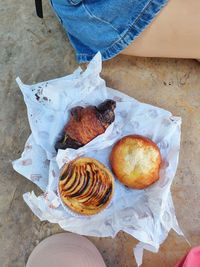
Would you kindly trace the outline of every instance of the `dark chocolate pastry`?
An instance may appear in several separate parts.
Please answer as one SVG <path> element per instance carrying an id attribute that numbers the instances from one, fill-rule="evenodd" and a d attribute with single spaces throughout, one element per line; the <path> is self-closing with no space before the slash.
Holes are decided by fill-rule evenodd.
<path id="1" fill-rule="evenodd" d="M 106 100 L 98 106 L 89 106 L 84 108 L 79 106 L 72 108 L 70 114 L 70 120 L 66 125 L 63 131 L 61 139 L 56 142 L 55 147 L 56 150 L 61 149 L 71 148 L 76 149 L 83 146 L 99 135 L 105 132 L 108 126 L 114 121 L 115 117 L 114 110 L 116 107 L 116 102 L 112 100 Z"/>

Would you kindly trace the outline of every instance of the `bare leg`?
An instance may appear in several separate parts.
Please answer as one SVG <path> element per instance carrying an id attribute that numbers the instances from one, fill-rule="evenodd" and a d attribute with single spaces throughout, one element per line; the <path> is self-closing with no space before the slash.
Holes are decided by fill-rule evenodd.
<path id="1" fill-rule="evenodd" d="M 160 13 L 150 25 L 144 31 L 139 37 L 124 50 L 123 49 L 122 54 L 150 57 L 164 57 L 187 58 L 200 58 L 200 0 L 170 0 L 166 7 L 165 6 Z"/>

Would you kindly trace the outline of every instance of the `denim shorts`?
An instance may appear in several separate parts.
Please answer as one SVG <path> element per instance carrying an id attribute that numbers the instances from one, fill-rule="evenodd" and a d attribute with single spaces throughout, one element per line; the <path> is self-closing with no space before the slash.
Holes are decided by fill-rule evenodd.
<path id="1" fill-rule="evenodd" d="M 102 55 L 102 59 L 105 60 L 112 58 L 119 53 L 125 48 L 145 29 L 158 13 L 168 0 L 50 0 L 53 8 L 56 14 L 66 31 L 72 45 L 76 51 L 77 59 L 79 63 L 90 61 L 97 52 L 100 51 Z"/>

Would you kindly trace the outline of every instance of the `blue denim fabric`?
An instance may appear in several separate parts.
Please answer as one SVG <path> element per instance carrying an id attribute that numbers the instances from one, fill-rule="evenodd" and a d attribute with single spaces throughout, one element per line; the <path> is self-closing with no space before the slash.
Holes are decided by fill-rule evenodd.
<path id="1" fill-rule="evenodd" d="M 50 0 L 53 8 L 59 19 L 65 29 L 77 55 L 77 59 L 80 63 L 90 61 L 97 52 L 100 51 L 102 55 L 102 59 L 105 60 L 112 58 L 119 53 L 131 43 L 148 25 L 167 2 L 169 0 Z"/>

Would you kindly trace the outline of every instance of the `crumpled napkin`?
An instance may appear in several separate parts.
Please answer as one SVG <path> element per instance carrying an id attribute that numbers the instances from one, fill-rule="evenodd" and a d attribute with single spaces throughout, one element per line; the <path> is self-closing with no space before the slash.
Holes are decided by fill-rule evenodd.
<path id="1" fill-rule="evenodd" d="M 26 203 L 40 220 L 47 220 L 52 223 L 57 223 L 65 230 L 84 235 L 102 237 L 115 236 L 121 230 L 125 231 L 140 241 L 134 250 L 135 256 L 138 266 L 142 264 L 143 248 L 157 253 L 161 243 L 166 239 L 170 230 L 174 229 L 178 234 L 183 235 L 177 222 L 170 189 L 177 167 L 180 147 L 181 119 L 173 116 L 170 112 L 160 108 L 140 102 L 116 90 L 106 87 L 105 81 L 100 76 L 102 60 L 99 52 L 92 60 L 84 72 L 80 67 L 72 74 L 64 77 L 32 85 L 24 85 L 18 77 L 16 80 L 23 95 L 27 107 L 27 111 L 30 127 L 32 132 L 27 141 L 20 159 L 13 161 L 14 169 L 41 188 L 44 193 L 38 196 L 31 192 L 27 192 L 23 196 Z M 163 160 L 159 181 L 144 190 L 138 190 L 128 189 L 116 180 L 114 197 L 110 206 L 98 215 L 87 217 L 75 216 L 64 209 L 57 194 L 59 171 L 63 164 L 79 156 L 87 156 L 96 158 L 109 168 L 109 154 L 114 143 L 119 139 L 127 134 L 139 134 L 149 137 L 159 146 Z M 79 105 L 97 105 L 109 97 L 117 102 L 115 122 L 109 126 L 105 133 L 99 136 L 83 147 L 77 150 L 70 149 L 55 151 L 54 144 L 68 119 L 70 108 Z"/>

